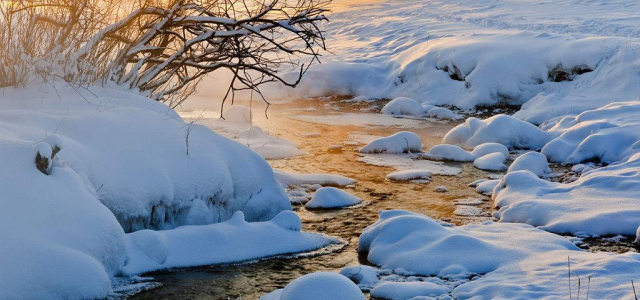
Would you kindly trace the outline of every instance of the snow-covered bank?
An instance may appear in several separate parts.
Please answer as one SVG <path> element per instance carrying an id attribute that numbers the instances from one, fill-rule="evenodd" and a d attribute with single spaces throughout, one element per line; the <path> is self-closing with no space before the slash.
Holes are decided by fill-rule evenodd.
<path id="1" fill-rule="evenodd" d="M 304 252 L 321 248 L 338 241 L 321 235 L 300 232 L 301 228 L 301 221 L 295 213 L 290 211 L 283 211 L 270 221 L 249 223 L 244 220 L 243 212 L 238 212 L 229 220 L 222 223 L 203 226 L 183 226 L 172 230 L 160 231 L 143 230 L 128 234 L 126 240 L 128 259 L 121 271 L 125 274 L 138 274 L 163 269 L 240 262 L 277 255 Z"/>
<path id="2" fill-rule="evenodd" d="M 73 299 L 104 298 L 110 295 L 112 277 L 123 273 L 130 274 L 163 268 L 233 262 L 315 249 L 332 242 L 329 238 L 300 232 L 300 220 L 285 211 L 291 208 L 286 195 L 265 160 L 247 147 L 219 135 L 204 126 L 184 122 L 174 111 L 159 103 L 131 93 L 109 88 L 74 89 L 66 84 L 58 84 L 55 90 L 46 83 L 39 88 L 5 89 L 0 99 L 0 164 L 4 170 L 0 173 L 0 265 L 0 299 Z M 205 225 L 158 232 L 147 230 L 126 234 L 141 229 L 172 229 L 181 225 Z M 249 221 L 274 220 L 260 223 L 245 223 L 244 217 Z M 222 224 L 211 224 L 228 220 L 235 214 L 234 219 Z"/>
<path id="3" fill-rule="evenodd" d="M 614 299 L 633 298 L 633 291 L 630 282 L 640 276 L 640 254 L 635 253 L 619 254 L 583 252 L 565 238 L 525 225 L 488 222 L 448 228 L 425 216 L 405 211 L 386 211 L 381 213 L 380 220 L 366 229 L 360 237 L 359 250 L 367 252 L 369 261 L 384 268 L 392 269 L 397 274 L 430 276 L 435 275 L 442 278 L 468 278 L 478 275 L 483 275 L 455 286 L 450 294 L 454 299 L 557 299 L 566 298 L 571 292 L 574 297 L 579 289 L 583 296 L 589 287 L 589 299 Z M 372 290 L 389 299 L 408 299 L 402 295 L 441 297 L 450 293 L 447 285 L 427 284 L 419 282 L 404 286 L 399 283 L 396 289 L 390 283 L 382 282 Z M 571 264 L 572 280 L 569 284 L 568 263 Z"/>

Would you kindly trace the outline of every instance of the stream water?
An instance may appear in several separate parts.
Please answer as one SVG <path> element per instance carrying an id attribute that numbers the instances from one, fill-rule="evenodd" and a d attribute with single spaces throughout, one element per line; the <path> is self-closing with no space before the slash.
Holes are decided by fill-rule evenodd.
<path id="1" fill-rule="evenodd" d="M 387 174 L 394 171 L 393 167 L 372 165 L 359 161 L 362 157 L 357 151 L 362 141 L 377 136 L 387 136 L 400 131 L 409 130 L 421 136 L 425 149 L 440 143 L 443 135 L 456 124 L 433 120 L 422 120 L 394 119 L 380 115 L 377 111 L 382 103 L 352 103 L 326 99 L 301 101 L 288 104 L 271 106 L 267 120 L 262 114 L 263 107 L 255 108 L 254 123 L 270 133 L 297 143 L 309 155 L 287 159 L 269 161 L 275 169 L 304 173 L 333 173 L 356 179 L 358 183 L 345 189 L 363 199 L 366 203 L 352 208 L 322 211 L 308 211 L 301 207 L 294 208 L 302 219 L 304 231 L 321 233 L 338 237 L 346 241 L 346 245 L 329 250 L 325 253 L 291 258 L 276 258 L 247 264 L 203 267 L 173 270 L 146 274 L 164 286 L 134 295 L 130 299 L 257 299 L 264 294 L 284 286 L 289 282 L 302 275 L 319 271 L 337 271 L 346 266 L 368 263 L 365 258 L 359 256 L 357 250 L 358 238 L 364 228 L 376 221 L 380 210 L 395 209 L 406 209 L 457 224 L 462 224 L 489 218 L 491 204 L 485 200 L 480 206 L 484 216 L 468 216 L 456 214 L 456 199 L 488 199 L 466 185 L 476 179 L 489 177 L 493 174 L 474 169 L 470 164 L 446 163 L 446 167 L 461 168 L 461 173 L 456 176 L 434 176 L 430 183 L 401 183 L 384 180 Z M 308 116 L 320 116 L 339 125 L 331 125 L 307 122 L 298 119 L 315 119 Z M 343 145 L 342 151 L 328 151 L 332 145 Z M 437 186 L 445 186 L 448 192 L 434 191 Z M 384 120 L 384 126 L 364 125 Z M 375 122 L 370 121 L 376 115 L 379 120 Z"/>

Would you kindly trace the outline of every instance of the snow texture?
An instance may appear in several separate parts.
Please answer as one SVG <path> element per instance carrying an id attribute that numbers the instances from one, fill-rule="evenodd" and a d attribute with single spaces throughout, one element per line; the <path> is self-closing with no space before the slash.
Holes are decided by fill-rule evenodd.
<path id="1" fill-rule="evenodd" d="M 430 171 L 426 170 L 414 169 L 408 170 L 398 171 L 388 174 L 386 178 L 393 181 L 404 181 L 419 180 L 417 179 L 424 180 L 431 180 L 432 173 Z"/>
<path id="2" fill-rule="evenodd" d="M 265 159 L 280 159 L 306 155 L 307 153 L 299 149 L 297 144 L 277 137 L 272 136 L 266 133 L 258 126 L 252 126 L 236 135 L 235 140 L 247 146 Z"/>
<path id="3" fill-rule="evenodd" d="M 341 186 L 346 186 L 351 185 L 356 183 L 356 180 L 344 176 L 332 174 L 303 174 L 286 172 L 278 170 L 274 170 L 274 174 L 277 180 L 282 183 L 290 186 L 307 184 L 311 185 L 316 184 L 322 185 Z"/>
<path id="4" fill-rule="evenodd" d="M 473 161 L 476 157 L 474 155 L 458 146 L 454 145 L 441 144 L 432 147 L 428 152 L 424 154 L 424 157 L 429 159 L 436 160 L 462 161 L 463 162 Z"/>
<path id="5" fill-rule="evenodd" d="M 499 171 L 507 169 L 506 165 L 504 163 L 506 159 L 503 153 L 496 152 L 489 154 L 485 155 L 474 160 L 473 165 L 477 168 L 482 170 L 495 171 Z"/>
<path id="6" fill-rule="evenodd" d="M 424 115 L 425 111 L 419 102 L 413 99 L 404 97 L 400 97 L 395 99 L 394 99 L 388 103 L 383 107 L 381 113 L 389 115 L 408 115 L 415 116 Z"/>
<path id="7" fill-rule="evenodd" d="M 348 278 L 355 283 L 356 283 L 361 290 L 370 290 L 374 285 L 378 283 L 378 278 L 376 269 L 370 266 L 362 265 L 352 266 L 344 268 L 340 271 L 340 274 Z"/>

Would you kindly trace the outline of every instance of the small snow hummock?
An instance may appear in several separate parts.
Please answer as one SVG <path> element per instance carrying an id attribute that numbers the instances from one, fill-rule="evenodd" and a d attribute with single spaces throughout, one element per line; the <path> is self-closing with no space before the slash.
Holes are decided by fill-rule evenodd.
<path id="1" fill-rule="evenodd" d="M 305 174 L 293 173 L 277 170 L 273 170 L 275 177 L 278 181 L 282 183 L 290 186 L 308 184 L 314 184 L 336 186 L 347 186 L 356 183 L 356 180 L 344 176 L 332 174 Z"/>
<path id="2" fill-rule="evenodd" d="M 507 169 L 507 167 L 504 163 L 506 159 L 503 153 L 499 152 L 489 154 L 485 155 L 474 160 L 473 165 L 477 168 L 482 170 L 495 171 L 499 171 Z"/>
<path id="3" fill-rule="evenodd" d="M 449 191 L 447 187 L 445 186 L 438 186 L 433 190 L 436 192 L 441 193 L 445 193 Z"/>
<path id="4" fill-rule="evenodd" d="M 490 143 L 484 143 L 474 147 L 473 151 L 471 152 L 475 158 L 479 158 L 486 155 L 497 152 L 502 153 L 505 157 L 507 160 L 510 156 L 509 149 L 503 145 L 502 144 L 489 142 Z"/>
<path id="5" fill-rule="evenodd" d="M 472 154 L 458 146 L 445 144 L 441 144 L 432 147 L 428 152 L 423 155 L 426 159 L 439 160 L 460 161 L 462 162 L 473 161 L 476 157 Z"/>
<path id="6" fill-rule="evenodd" d="M 526 170 L 530 171 L 540 177 L 550 174 L 552 172 L 549 167 L 547 159 L 545 155 L 538 152 L 531 151 L 524 154 L 515 159 L 509 168 L 507 172 L 512 172 L 522 170 Z"/>
<path id="7" fill-rule="evenodd" d="M 363 201 L 361 199 L 347 192 L 337 188 L 333 187 L 324 187 L 317 190 L 311 200 L 305 204 L 305 208 L 310 209 L 323 209 L 338 208 L 356 205 Z"/>
<path id="8" fill-rule="evenodd" d="M 356 284 L 361 290 L 366 291 L 370 290 L 377 282 L 378 284 L 377 270 L 371 266 L 361 265 L 356 266 L 352 266 L 343 268 L 340 272 L 340 274 L 348 278 Z"/>
<path id="9" fill-rule="evenodd" d="M 421 104 L 416 100 L 409 98 L 404 97 L 400 97 L 394 99 L 388 103 L 384 106 L 381 112 L 388 115 L 409 115 L 413 116 L 424 115 L 425 111 Z"/>
<path id="10" fill-rule="evenodd" d="M 458 114 L 447 108 L 443 107 L 434 107 L 427 110 L 426 111 L 426 116 L 431 118 L 447 120 L 460 120 L 464 118 L 463 116 Z"/>
<path id="11" fill-rule="evenodd" d="M 445 286 L 430 282 L 415 281 L 411 282 L 388 282 L 383 282 L 375 286 L 371 291 L 371 296 L 377 299 L 403 300 L 416 299 L 430 299 L 425 297 L 431 297 L 432 300 L 439 296 L 448 295 L 451 290 Z"/>
<path id="12" fill-rule="evenodd" d="M 476 192 L 477 192 L 484 195 L 491 196 L 493 193 L 494 188 L 500 183 L 500 180 L 483 180 L 482 182 L 478 182 L 476 185 Z"/>
<path id="13" fill-rule="evenodd" d="M 365 298 L 358 286 L 346 277 L 337 273 L 329 272 L 315 272 L 298 278 L 286 285 L 284 289 L 277 290 L 261 297 L 260 300 L 326 300 L 330 299 L 351 300 L 364 300 Z"/>
<path id="14" fill-rule="evenodd" d="M 400 181 L 423 180 L 431 180 L 432 172 L 427 170 L 413 169 L 409 169 L 411 170 L 406 170 L 398 171 L 388 174 L 386 178 L 393 181 Z"/>
<path id="15" fill-rule="evenodd" d="M 411 132 L 403 131 L 394 134 L 388 137 L 377 139 L 373 141 L 361 149 L 360 148 L 360 153 L 380 153 L 397 154 L 409 152 L 417 153 L 422 152 L 422 143 L 420 137 L 416 134 Z"/>

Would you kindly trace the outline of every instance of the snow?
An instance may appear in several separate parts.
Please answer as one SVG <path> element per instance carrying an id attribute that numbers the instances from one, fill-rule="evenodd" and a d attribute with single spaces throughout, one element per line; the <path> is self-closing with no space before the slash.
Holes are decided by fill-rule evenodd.
<path id="1" fill-rule="evenodd" d="M 402 300 L 407 300 L 412 299 L 415 297 L 423 296 L 428 297 L 434 297 L 447 294 L 451 291 L 444 286 L 429 282 L 421 282 L 417 281 L 415 282 L 384 282 L 375 286 L 375 288 L 371 290 L 371 295 L 377 299 Z"/>
<path id="2" fill-rule="evenodd" d="M 0 161 L 4 171 L 0 173 L 0 240 L 0 299 L 83 299 L 106 298 L 113 292 L 111 280 L 114 276 L 170 267 L 225 263 L 314 249 L 331 242 L 327 237 L 299 232 L 299 220 L 286 213 L 291 207 L 287 197 L 266 161 L 251 150 L 200 125 L 185 122 L 174 111 L 159 103 L 131 93 L 107 87 L 76 90 L 69 85 L 52 83 L 23 89 L 5 88 L 0 99 Z M 48 159 L 44 174 L 37 169 L 34 161 L 38 153 Z M 230 240 L 230 236 L 254 236 L 253 240 L 235 238 Z M 276 217 L 271 222 L 249 223 L 243 221 L 264 221 Z M 159 232 L 141 229 L 167 229 Z M 239 234 L 228 235 L 232 230 Z"/>
<path id="3" fill-rule="evenodd" d="M 360 149 L 360 153 L 383 153 L 396 154 L 410 152 L 422 152 L 422 143 L 420 137 L 414 133 L 406 131 L 402 131 L 394 134 L 388 137 L 378 139 L 373 141 Z"/>
<path id="4" fill-rule="evenodd" d="M 475 158 L 479 158 L 488 154 L 494 153 L 498 152 L 503 154 L 507 160 L 510 156 L 510 154 L 508 148 L 501 144 L 497 143 L 485 143 L 477 146 L 473 148 L 472 154 Z"/>
<path id="5" fill-rule="evenodd" d="M 357 284 L 360 289 L 367 291 L 371 289 L 378 281 L 377 270 L 372 267 L 364 265 L 359 265 L 357 266 L 352 266 L 343 268 L 340 272 L 340 274 L 348 278 L 352 281 Z"/>
<path id="6" fill-rule="evenodd" d="M 230 220 L 221 223 L 202 226 L 184 226 L 171 230 L 159 231 L 143 230 L 127 234 L 126 243 L 128 259 L 120 271 L 126 275 L 137 274 L 166 269 L 228 263 L 235 263 L 284 254 L 304 252 L 320 248 L 338 241 L 319 234 L 306 233 L 300 232 L 301 227 L 300 218 L 292 211 L 283 211 L 270 221 L 249 223 L 244 220 L 244 214 L 237 211 Z"/>
<path id="7" fill-rule="evenodd" d="M 541 149 L 547 142 L 551 140 L 552 135 L 529 123 L 522 121 L 510 116 L 500 114 L 483 120 L 473 117 L 467 119 L 464 123 L 457 126 L 448 132 L 443 139 L 442 143 L 447 144 L 456 145 L 466 149 L 471 149 L 484 143 L 499 143 L 511 149 Z"/>
<path id="8" fill-rule="evenodd" d="M 252 113 L 250 108 L 245 106 L 237 105 L 232 105 L 224 111 L 223 116 L 226 121 L 237 122 L 252 123 Z"/>
<path id="9" fill-rule="evenodd" d="M 476 190 L 478 193 L 490 196 L 494 193 L 493 192 L 494 188 L 500 183 L 500 180 L 486 180 L 476 184 Z"/>
<path id="10" fill-rule="evenodd" d="M 565 238 L 522 224 L 509 224 L 490 222 L 447 228 L 430 218 L 420 214 L 407 212 L 403 213 L 395 212 L 388 214 L 382 211 L 378 221 L 365 229 L 360 237 L 358 251 L 368 253 L 367 257 L 370 262 L 380 267 L 393 270 L 397 273 L 411 274 L 427 276 L 431 275 L 450 276 L 462 274 L 481 274 L 493 272 L 503 265 L 518 261 L 536 253 L 558 250 L 578 250 L 578 248 Z"/>
<path id="11" fill-rule="evenodd" d="M 333 187 L 324 187 L 319 189 L 318 189 L 311 200 L 305 204 L 305 208 L 310 209 L 334 208 L 338 208 L 356 205 L 363 201 L 361 199 L 347 192 L 337 188 Z"/>
<path id="12" fill-rule="evenodd" d="M 408 115 L 415 116 L 424 115 L 425 111 L 421 104 L 417 101 L 413 99 L 404 97 L 400 97 L 394 99 L 385 105 L 382 109 L 381 113 L 388 115 Z"/>
<path id="13" fill-rule="evenodd" d="M 534 225 L 553 232 L 600 236 L 610 234 L 635 235 L 640 222 L 640 203 L 637 196 L 640 182 L 640 155 L 634 159 L 617 165 L 612 165 L 587 172 L 575 181 L 570 183 L 555 183 L 540 179 L 535 174 L 528 171 L 517 171 L 508 173 L 498 185 L 493 196 L 495 206 L 500 208 L 497 215 L 502 222 L 519 222 Z"/>
<path id="14" fill-rule="evenodd" d="M 280 182 L 290 186 L 299 185 L 310 184 L 308 185 L 317 184 L 322 185 L 345 186 L 351 185 L 356 183 L 356 180 L 341 175 L 329 174 L 306 174 L 292 173 L 279 170 L 274 170 L 274 174 L 276 179 Z"/>
<path id="15" fill-rule="evenodd" d="M 581 250 L 567 239 L 527 225 L 489 222 L 453 227 L 444 227 L 431 218 L 416 213 L 399 211 L 382 211 L 378 221 L 365 229 L 360 238 L 359 250 L 367 254 L 369 261 L 379 266 L 393 270 L 396 274 L 428 276 L 437 276 L 441 278 L 467 278 L 473 275 L 480 275 L 471 280 L 463 280 L 452 286 L 441 281 L 433 280 L 422 282 L 393 282 L 381 281 L 372 291 L 372 296 L 388 299 L 407 299 L 432 289 L 437 296 L 448 293 L 455 299 L 515 299 L 543 299 L 559 299 L 569 297 L 569 284 L 574 298 L 578 290 L 584 295 L 589 287 L 589 299 L 616 299 L 633 298 L 630 281 L 640 276 L 640 254 L 631 252 L 623 254 L 607 253 L 592 253 Z M 568 263 L 570 263 L 572 276 L 570 284 L 568 275 Z"/>
<path id="16" fill-rule="evenodd" d="M 469 161 L 473 161 L 475 158 L 475 156 L 469 152 L 455 145 L 440 144 L 432 147 L 424 156 L 429 159 L 436 160 L 441 160 L 460 161 L 464 162 Z"/>
<path id="17" fill-rule="evenodd" d="M 473 165 L 477 168 L 482 170 L 495 171 L 499 171 L 507 169 L 506 165 L 504 163 L 506 159 L 503 153 L 499 152 L 489 154 L 485 155 L 474 160 Z"/>
<path id="18" fill-rule="evenodd" d="M 424 127 L 424 122 L 416 119 L 400 118 L 394 116 L 375 113 L 340 113 L 342 114 L 330 115 L 300 115 L 290 117 L 296 120 L 317 124 L 320 124 L 338 126 L 346 126 L 350 125 L 357 126 L 377 126 L 394 127 L 407 129 Z"/>
<path id="19" fill-rule="evenodd" d="M 406 170 L 393 172 L 388 174 L 386 178 L 393 181 L 408 181 L 420 179 L 425 180 L 430 180 L 432 175 L 431 171 L 428 170 L 412 169 L 410 170 Z"/>
<path id="20" fill-rule="evenodd" d="M 277 137 L 271 136 L 266 133 L 258 126 L 251 126 L 251 127 L 237 134 L 236 139 L 239 142 L 246 145 L 265 159 L 280 159 L 306 155 L 307 153 L 299 149 L 297 144 Z"/>
<path id="21" fill-rule="evenodd" d="M 545 145 L 541 152 L 547 156 L 550 161 L 573 164 L 591 160 L 595 160 L 606 163 L 624 162 L 635 154 L 640 152 L 639 144 L 640 140 L 640 102 L 624 102 L 622 103 L 613 103 L 597 109 L 584 112 L 575 116 L 568 116 L 551 120 L 541 126 L 557 137 Z"/>
<path id="22" fill-rule="evenodd" d="M 512 172 L 522 170 L 527 170 L 535 174 L 540 177 L 543 177 L 550 174 L 552 172 L 548 164 L 547 159 L 545 155 L 538 152 L 531 151 L 524 154 L 515 159 L 513 163 L 509 167 L 508 172 Z"/>
<path id="23" fill-rule="evenodd" d="M 426 111 L 426 116 L 429 117 L 438 119 L 453 120 L 459 120 L 464 118 L 464 117 L 454 112 L 447 108 L 443 107 L 434 107 L 427 110 Z"/>
<path id="24" fill-rule="evenodd" d="M 316 272 L 299 277 L 288 284 L 284 289 L 275 291 L 260 298 L 260 300 L 300 300 L 298 299 L 313 300 L 339 299 L 344 300 L 365 300 L 364 296 L 360 291 L 358 287 L 346 277 L 337 273 L 327 272 Z"/>
<path id="25" fill-rule="evenodd" d="M 390 167 L 400 171 L 415 169 L 425 170 L 430 172 L 434 175 L 454 176 L 459 175 L 463 170 L 459 167 L 449 166 L 444 164 L 443 162 L 418 159 L 419 156 L 412 154 L 367 154 L 357 159 L 357 161 L 372 165 Z"/>

